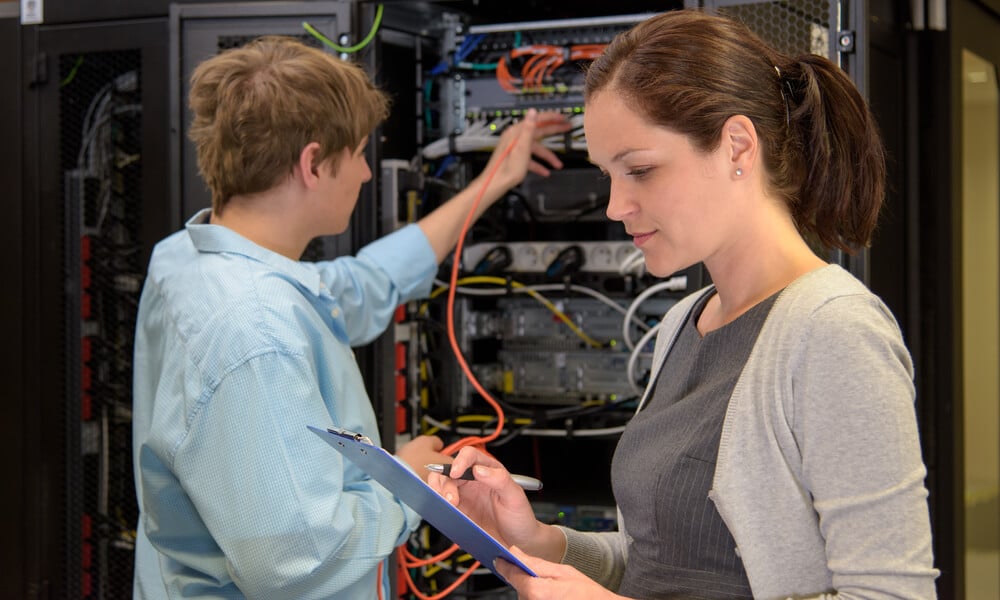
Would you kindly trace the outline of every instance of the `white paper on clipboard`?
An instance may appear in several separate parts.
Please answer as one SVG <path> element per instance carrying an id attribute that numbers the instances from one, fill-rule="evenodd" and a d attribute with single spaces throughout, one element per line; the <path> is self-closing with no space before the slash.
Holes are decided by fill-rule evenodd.
<path id="1" fill-rule="evenodd" d="M 366 436 L 342 429 L 307 426 L 313 432 L 410 507 L 443 534 L 502 579 L 495 569 L 494 562 L 496 558 L 501 558 L 518 566 L 530 575 L 537 576 L 502 544 L 439 494 L 386 450 L 373 444 Z"/>

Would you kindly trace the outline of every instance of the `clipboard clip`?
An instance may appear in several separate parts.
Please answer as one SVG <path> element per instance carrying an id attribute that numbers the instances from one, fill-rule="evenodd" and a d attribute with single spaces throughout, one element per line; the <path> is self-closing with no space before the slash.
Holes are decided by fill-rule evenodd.
<path id="1" fill-rule="evenodd" d="M 358 442 L 370 445 L 374 445 L 373 441 L 369 437 L 359 433 L 343 429 L 328 426 L 327 431 L 336 435 L 352 439 Z"/>

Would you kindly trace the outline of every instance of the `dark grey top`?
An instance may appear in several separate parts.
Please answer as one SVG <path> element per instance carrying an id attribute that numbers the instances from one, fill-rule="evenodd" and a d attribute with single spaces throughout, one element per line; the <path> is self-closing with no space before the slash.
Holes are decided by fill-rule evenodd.
<path id="1" fill-rule="evenodd" d="M 645 407 L 634 416 L 619 443 L 613 459 L 612 481 L 616 498 L 632 538 L 620 594 L 640 598 L 753 598 L 733 537 L 708 496 L 714 474 L 723 420 L 735 385 L 776 297 L 763 301 L 732 322 L 702 337 L 695 324 L 712 293 L 708 293 L 694 305 L 657 379 L 655 390 Z"/>

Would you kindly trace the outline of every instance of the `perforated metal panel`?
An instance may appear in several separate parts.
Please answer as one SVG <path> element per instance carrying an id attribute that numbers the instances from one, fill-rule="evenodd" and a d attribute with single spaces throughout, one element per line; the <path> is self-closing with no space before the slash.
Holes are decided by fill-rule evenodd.
<path id="1" fill-rule="evenodd" d="M 713 3 L 718 12 L 731 16 L 743 22 L 778 50 L 792 56 L 804 53 L 812 53 L 835 59 L 830 43 L 831 37 L 831 30 L 836 31 L 830 2 L 823 0 L 794 0 L 789 2 Z"/>
<path id="2" fill-rule="evenodd" d="M 78 468 L 71 471 L 66 491 L 69 505 L 81 511 L 69 513 L 68 531 L 79 531 L 79 554 L 71 556 L 71 589 L 78 589 L 80 598 L 131 598 L 135 523 L 137 516 L 131 459 L 131 395 L 133 332 L 143 270 L 141 246 L 142 219 L 141 52 L 136 50 L 62 54 L 59 58 L 60 158 L 63 180 L 67 291 L 66 345 L 70 352 L 67 381 L 68 415 L 79 415 L 70 438 L 80 440 L 79 453 L 69 458 Z"/>

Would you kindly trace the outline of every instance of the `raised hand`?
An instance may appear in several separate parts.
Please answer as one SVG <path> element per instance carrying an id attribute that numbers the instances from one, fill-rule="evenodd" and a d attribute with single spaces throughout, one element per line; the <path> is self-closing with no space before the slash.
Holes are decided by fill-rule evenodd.
<path id="1" fill-rule="evenodd" d="M 502 133 L 488 163 L 481 173 L 480 178 L 493 176 L 488 186 L 492 190 L 496 190 L 495 194 L 487 194 L 488 197 L 498 196 L 523 180 L 528 171 L 544 176 L 550 174 L 550 169 L 534 157 L 542 160 L 553 168 L 562 168 L 563 164 L 554 152 L 540 143 L 543 138 L 554 134 L 568 131 L 572 126 L 567 118 L 559 113 L 549 112 L 539 113 L 534 109 L 530 109 L 523 120 L 506 128 Z"/>

